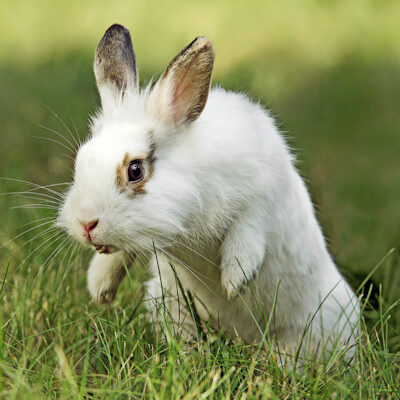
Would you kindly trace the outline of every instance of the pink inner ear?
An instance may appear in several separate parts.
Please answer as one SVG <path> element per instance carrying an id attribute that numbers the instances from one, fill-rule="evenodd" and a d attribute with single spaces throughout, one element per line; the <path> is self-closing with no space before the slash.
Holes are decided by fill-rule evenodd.
<path id="1" fill-rule="evenodd" d="M 204 109 L 207 99 L 210 86 L 214 60 L 214 49 L 212 43 L 206 38 L 197 38 L 172 60 L 151 93 L 149 101 L 149 111 L 161 122 L 176 126 L 195 121 Z"/>
<path id="2" fill-rule="evenodd" d="M 179 79 L 175 80 L 173 95 L 172 100 L 172 112 L 174 121 L 177 126 L 180 123 L 184 122 L 186 111 L 189 107 L 193 99 L 194 94 L 193 91 L 193 86 L 192 77 L 190 74 L 191 70 L 191 66 L 194 61 L 193 59 L 184 70 Z"/>

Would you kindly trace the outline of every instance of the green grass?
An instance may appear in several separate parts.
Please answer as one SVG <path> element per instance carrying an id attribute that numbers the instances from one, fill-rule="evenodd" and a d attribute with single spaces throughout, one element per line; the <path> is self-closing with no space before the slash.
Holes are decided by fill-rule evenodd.
<path id="1" fill-rule="evenodd" d="M 167 341 L 156 338 L 146 320 L 142 300 L 145 266 L 137 265 L 122 285 L 115 302 L 108 308 L 92 304 L 84 284 L 89 252 L 64 246 L 61 238 L 52 243 L 51 232 L 33 238 L 51 225 L 36 228 L 6 244 L 9 239 L 34 226 L 34 220 L 51 216 L 54 210 L 32 208 L 12 209 L 16 205 L 37 203 L 17 196 L 0 196 L 0 243 L 6 243 L 0 250 L 0 399 L 96 398 L 101 399 L 154 398 L 334 398 L 399 398 L 400 314 L 398 304 L 400 289 L 400 158 L 400 58 L 398 32 L 400 5 L 394 1 L 313 1 L 253 2 L 244 6 L 240 1 L 198 2 L 123 2 L 117 6 L 104 2 L 53 2 L 42 0 L 35 2 L 1 2 L 0 9 L 0 111 L 1 131 L 0 176 L 26 180 L 46 185 L 70 180 L 72 164 L 62 146 L 33 136 L 57 137 L 36 124 L 42 125 L 69 135 L 64 125 L 45 106 L 51 107 L 72 130 L 78 129 L 80 138 L 85 137 L 87 116 L 97 108 L 98 100 L 91 69 L 93 50 L 106 26 L 121 21 L 133 30 L 142 83 L 161 71 L 175 53 L 199 33 L 212 37 L 217 49 L 215 81 L 230 89 L 245 91 L 271 108 L 297 154 L 300 169 L 310 188 L 333 255 L 355 289 L 380 264 L 362 290 L 368 298 L 361 323 L 360 348 L 352 370 L 337 355 L 324 363 L 306 366 L 301 375 L 279 369 L 275 355 L 243 343 L 226 341 L 218 332 L 188 347 L 167 334 Z M 0 193 L 30 189 L 29 185 L 0 179 Z"/>

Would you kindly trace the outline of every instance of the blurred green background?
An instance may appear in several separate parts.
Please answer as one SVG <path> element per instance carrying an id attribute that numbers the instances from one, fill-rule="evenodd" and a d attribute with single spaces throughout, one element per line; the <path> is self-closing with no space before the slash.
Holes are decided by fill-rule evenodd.
<path id="1" fill-rule="evenodd" d="M 131 29 L 142 84 L 163 70 L 173 56 L 197 35 L 206 35 L 214 41 L 217 53 L 214 82 L 232 90 L 244 91 L 267 106 L 276 117 L 298 157 L 300 169 L 311 191 L 331 249 L 343 271 L 350 277 L 365 276 L 400 240 L 400 29 L 400 2 L 387 0 L 274 1 L 145 1 L 35 1 L 0 1 L 0 116 L 1 126 L 0 175 L 47 184 L 69 180 L 72 162 L 64 156 L 65 149 L 57 144 L 33 137 L 52 135 L 37 124 L 68 134 L 65 128 L 46 107 L 53 109 L 72 130 L 75 125 L 82 139 L 87 131 L 88 115 L 94 112 L 99 103 L 92 71 L 94 49 L 106 28 L 117 21 Z M 10 210 L 16 199 L 3 199 L 0 205 L 2 220 L 0 231 L 3 240 L 19 232 L 17 226 L 41 216 L 34 210 Z M 376 278 L 399 293 L 398 252 L 394 252 Z M 22 189 L 18 184 L 2 181 L 0 192 Z"/>

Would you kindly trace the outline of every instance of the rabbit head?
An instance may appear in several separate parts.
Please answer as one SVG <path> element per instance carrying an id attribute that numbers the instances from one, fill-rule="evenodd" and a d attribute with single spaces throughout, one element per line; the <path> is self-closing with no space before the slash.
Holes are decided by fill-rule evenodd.
<path id="1" fill-rule="evenodd" d="M 101 100 L 101 110 L 92 120 L 90 137 L 79 149 L 76 157 L 74 180 L 59 213 L 59 222 L 70 234 L 83 243 L 93 246 L 100 252 L 108 253 L 119 249 L 125 251 L 148 250 L 152 248 L 152 237 L 156 235 L 161 243 L 165 238 L 183 234 L 188 216 L 195 211 L 196 193 L 194 180 L 189 166 L 183 160 L 189 158 L 185 151 L 177 152 L 176 143 L 187 139 L 188 132 L 192 129 L 206 104 L 214 62 L 214 46 L 208 38 L 196 38 L 173 59 L 156 84 L 143 90 L 139 89 L 136 62 L 129 31 L 121 25 L 113 25 L 105 33 L 98 46 L 95 54 L 94 69 Z"/>

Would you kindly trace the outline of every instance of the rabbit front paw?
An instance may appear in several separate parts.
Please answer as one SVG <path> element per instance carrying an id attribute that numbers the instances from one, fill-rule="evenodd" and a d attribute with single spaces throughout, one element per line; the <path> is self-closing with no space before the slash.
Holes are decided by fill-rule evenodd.
<path id="1" fill-rule="evenodd" d="M 107 304 L 111 303 L 114 299 L 116 295 L 118 287 L 113 284 L 110 280 L 103 276 L 91 276 L 89 273 L 88 278 L 88 286 L 89 292 L 93 300 L 94 301 L 101 304 Z"/>
<path id="2" fill-rule="evenodd" d="M 101 304 L 107 304 L 113 301 L 116 295 L 119 285 L 125 274 L 125 270 L 121 258 L 121 254 L 116 253 L 110 254 L 100 254 L 96 253 L 93 258 L 89 267 L 87 279 L 88 279 L 88 289 L 93 300 Z"/>
<path id="3" fill-rule="evenodd" d="M 232 301 L 244 293 L 249 285 L 254 280 L 256 275 L 254 270 L 251 273 L 249 277 L 239 265 L 231 265 L 223 267 L 221 274 L 221 282 L 222 288 L 226 297 L 227 297 L 228 301 Z"/>

